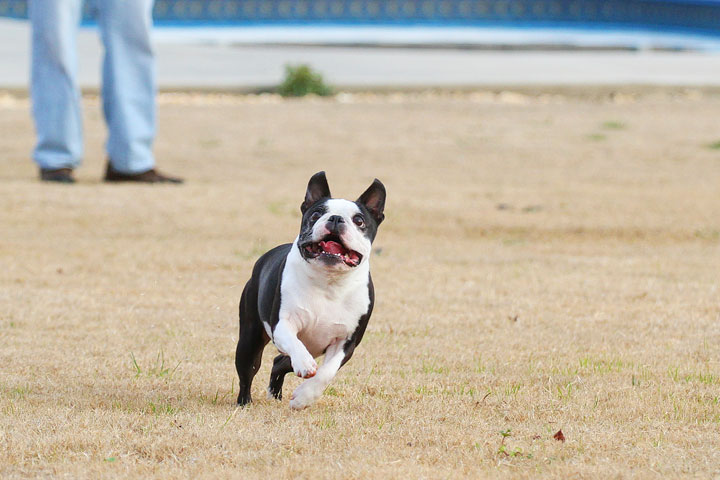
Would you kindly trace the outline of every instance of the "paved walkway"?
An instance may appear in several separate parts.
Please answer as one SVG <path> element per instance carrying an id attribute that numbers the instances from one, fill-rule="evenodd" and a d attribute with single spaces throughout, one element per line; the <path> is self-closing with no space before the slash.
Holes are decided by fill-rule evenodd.
<path id="1" fill-rule="evenodd" d="M 632 84 L 655 85 L 720 86 L 720 53 L 634 51 L 492 51 L 473 49 L 372 48 L 364 47 L 256 45 L 247 35 L 231 35 L 227 29 L 217 32 L 217 41 L 203 43 L 214 35 L 212 31 L 205 31 L 205 37 L 189 35 L 174 29 L 158 29 L 155 35 L 158 64 L 158 80 L 161 88 L 221 88 L 252 89 L 277 85 L 282 77 L 284 65 L 290 63 L 307 63 L 324 74 L 329 83 L 339 87 L 357 88 L 434 86 L 438 87 L 576 85 L 615 85 Z M 0 19 L 0 88 L 26 88 L 29 76 L 29 27 L 27 22 Z M 83 29 L 79 38 L 80 62 L 79 80 L 83 87 L 98 87 L 102 48 L 93 29 Z"/>

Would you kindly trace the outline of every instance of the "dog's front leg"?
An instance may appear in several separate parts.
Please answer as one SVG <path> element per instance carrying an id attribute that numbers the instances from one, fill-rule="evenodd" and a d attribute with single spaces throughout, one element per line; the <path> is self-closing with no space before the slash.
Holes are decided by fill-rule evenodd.
<path id="1" fill-rule="evenodd" d="M 295 409 L 301 409 L 311 405 L 319 398 L 337 373 L 342 364 L 346 356 L 344 349 L 346 339 L 337 339 L 327 348 L 323 363 L 319 368 L 316 375 L 312 378 L 304 382 L 293 391 L 290 401 L 290 406 Z"/>
<path id="2" fill-rule="evenodd" d="M 316 362 L 305 346 L 297 337 L 297 327 L 291 322 L 285 318 L 279 320 L 273 332 L 273 342 L 280 351 L 290 356 L 293 369 L 296 375 L 303 378 L 309 378 L 315 375 L 318 367 Z"/>

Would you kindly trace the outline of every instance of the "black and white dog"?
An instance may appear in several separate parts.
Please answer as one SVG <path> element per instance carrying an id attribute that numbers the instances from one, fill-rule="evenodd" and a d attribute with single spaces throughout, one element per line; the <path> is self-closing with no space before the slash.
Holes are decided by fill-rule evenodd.
<path id="1" fill-rule="evenodd" d="M 371 247 L 379 225 L 384 220 L 385 188 L 377 178 L 356 202 L 340 199 L 332 199 L 324 171 L 310 178 L 304 201 L 301 206 L 302 218 L 300 233 L 293 243 L 278 246 L 264 254 L 255 264 L 251 277 L 243 291 L 239 308 L 240 333 L 236 351 L 236 367 L 239 377 L 238 405 L 251 403 L 251 384 L 259 368 L 264 347 L 271 339 L 281 353 L 274 360 L 267 394 L 281 400 L 284 376 L 291 371 L 306 379 L 291 395 L 290 407 L 299 409 L 309 406 L 317 400 L 341 367 L 349 360 L 363 336 L 374 306 L 374 292 L 369 263 Z M 314 359 L 324 353 L 326 358 L 320 368 Z"/>

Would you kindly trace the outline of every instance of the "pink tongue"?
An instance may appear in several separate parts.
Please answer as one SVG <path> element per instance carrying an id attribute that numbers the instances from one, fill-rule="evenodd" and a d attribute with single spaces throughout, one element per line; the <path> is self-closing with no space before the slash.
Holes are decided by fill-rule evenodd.
<path id="1" fill-rule="evenodd" d="M 326 242 L 320 242 L 320 246 L 322 247 L 323 251 L 332 254 L 342 254 L 344 251 L 343 247 L 339 243 L 332 241 L 328 241 Z"/>

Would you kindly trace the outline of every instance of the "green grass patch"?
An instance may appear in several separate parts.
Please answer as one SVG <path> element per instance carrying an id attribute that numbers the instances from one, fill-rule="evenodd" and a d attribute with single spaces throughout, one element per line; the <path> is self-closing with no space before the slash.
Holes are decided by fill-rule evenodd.
<path id="1" fill-rule="evenodd" d="M 27 385 L 20 385 L 12 387 L 3 385 L 0 389 L 1 394 L 0 398 L 4 397 L 11 400 L 22 400 L 31 392 L 31 388 Z"/>
<path id="2" fill-rule="evenodd" d="M 423 361 L 422 368 L 422 372 L 424 373 L 445 374 L 449 372 L 449 368 L 443 365 L 442 365 L 435 361 Z"/>
<path id="3" fill-rule="evenodd" d="M 670 367 L 668 370 L 668 376 L 676 383 L 698 383 L 710 385 L 720 385 L 720 376 L 717 374 L 709 372 L 699 372 L 681 373 L 678 367 Z"/>
<path id="4" fill-rule="evenodd" d="M 604 374 L 623 371 L 622 370 L 633 366 L 633 363 L 625 362 L 619 359 L 599 359 L 588 357 L 584 357 L 579 360 L 579 369 L 569 373 L 597 373 Z"/>
<path id="5" fill-rule="evenodd" d="M 17 386 L 19 387 L 15 387 L 12 391 L 12 395 L 17 399 L 24 399 L 29 392 L 30 394 L 30 388 L 27 386 Z"/>
<path id="6" fill-rule="evenodd" d="M 416 387 L 415 391 L 416 393 L 424 396 L 427 395 L 433 395 L 436 393 L 436 389 L 434 387 L 430 387 L 423 385 Z"/>
<path id="7" fill-rule="evenodd" d="M 157 403 L 150 401 L 144 409 L 145 413 L 151 413 L 156 416 L 165 415 L 174 415 L 178 410 L 169 403 L 161 402 Z"/>

